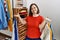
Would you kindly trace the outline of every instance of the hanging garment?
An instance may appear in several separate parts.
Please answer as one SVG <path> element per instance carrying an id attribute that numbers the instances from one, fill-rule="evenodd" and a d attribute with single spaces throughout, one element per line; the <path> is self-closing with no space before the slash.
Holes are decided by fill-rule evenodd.
<path id="1" fill-rule="evenodd" d="M 9 13 L 7 4 L 6 0 L 3 0 L 3 2 L 4 10 L 6 14 L 6 17 L 7 23 L 10 19 L 10 13 Z"/>
<path id="2" fill-rule="evenodd" d="M 50 29 L 51 27 L 52 35 L 52 40 L 54 40 L 54 35 L 53 31 L 52 24 L 49 23 Z"/>
<path id="3" fill-rule="evenodd" d="M 18 40 L 18 32 L 17 23 L 16 19 L 14 19 L 14 40 Z"/>
<path id="4" fill-rule="evenodd" d="M 10 1 L 11 0 L 6 0 L 8 6 L 8 10 L 10 14 L 10 21 L 8 21 L 8 28 L 12 33 L 13 27 L 12 28 L 13 21 L 13 12 L 12 7 Z"/>
<path id="5" fill-rule="evenodd" d="M 3 29 L 4 29 L 8 26 L 7 23 L 6 16 L 3 5 L 2 0 L 0 0 L 0 30 Z"/>
<path id="6" fill-rule="evenodd" d="M 21 12 L 23 13 L 19 13 L 21 18 L 25 18 L 27 16 L 27 12 Z"/>
<path id="7" fill-rule="evenodd" d="M 47 23 L 42 33 L 41 38 L 43 40 L 52 40 L 52 31 L 50 27 L 49 23 Z"/>
<path id="8" fill-rule="evenodd" d="M 50 35 L 49 33 L 50 37 L 50 40 L 53 40 L 53 35 L 52 37 L 53 33 L 52 28 L 51 29 L 51 25 L 52 24 L 48 23 L 48 27 L 50 30 Z"/>

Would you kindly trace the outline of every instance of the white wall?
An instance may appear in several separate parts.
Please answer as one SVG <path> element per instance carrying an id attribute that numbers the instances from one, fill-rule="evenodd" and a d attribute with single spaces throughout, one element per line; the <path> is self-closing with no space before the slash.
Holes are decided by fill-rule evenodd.
<path id="1" fill-rule="evenodd" d="M 54 33 L 54 37 L 57 39 L 55 40 L 59 40 L 60 38 L 60 33 L 59 35 L 60 31 L 60 18 L 59 20 L 60 16 L 60 0 L 27 0 L 27 7 L 28 9 L 31 3 L 36 3 L 39 7 L 41 13 L 39 13 L 45 17 L 47 17 L 47 16 L 52 19 L 52 25 Z"/>
<path id="2" fill-rule="evenodd" d="M 31 3 L 37 3 L 35 4 L 39 5 L 39 0 L 38 1 L 36 0 L 27 0 L 27 7 L 28 9 Z"/>

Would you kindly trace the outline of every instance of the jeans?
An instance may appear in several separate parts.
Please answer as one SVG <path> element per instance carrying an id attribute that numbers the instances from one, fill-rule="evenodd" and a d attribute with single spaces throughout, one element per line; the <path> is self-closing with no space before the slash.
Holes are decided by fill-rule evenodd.
<path id="1" fill-rule="evenodd" d="M 41 40 L 41 38 L 30 38 L 26 37 L 25 40 Z"/>

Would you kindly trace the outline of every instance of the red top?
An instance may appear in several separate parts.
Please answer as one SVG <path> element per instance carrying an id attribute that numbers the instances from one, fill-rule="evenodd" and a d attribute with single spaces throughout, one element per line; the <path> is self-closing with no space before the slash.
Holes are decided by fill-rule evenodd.
<path id="1" fill-rule="evenodd" d="M 42 16 L 35 17 L 29 16 L 26 18 L 27 24 L 28 28 L 27 26 L 27 32 L 26 33 L 27 37 L 32 38 L 40 38 L 41 33 L 39 28 L 39 24 L 41 24 L 44 19 Z"/>

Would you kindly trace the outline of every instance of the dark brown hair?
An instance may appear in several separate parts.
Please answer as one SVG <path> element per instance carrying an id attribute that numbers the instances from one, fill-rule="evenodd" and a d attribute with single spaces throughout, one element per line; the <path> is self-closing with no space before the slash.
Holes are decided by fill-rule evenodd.
<path id="1" fill-rule="evenodd" d="M 39 10 L 38 6 L 34 3 L 33 2 L 30 6 L 29 12 L 29 16 L 33 16 L 33 14 L 31 10 L 31 8 L 34 4 L 36 6 L 38 10 L 37 9 L 37 14 L 39 14 Z"/>

